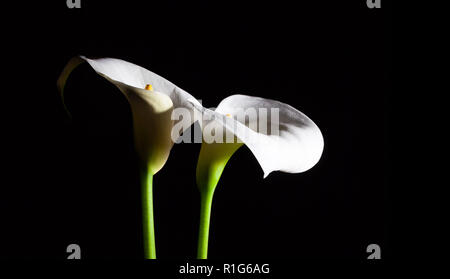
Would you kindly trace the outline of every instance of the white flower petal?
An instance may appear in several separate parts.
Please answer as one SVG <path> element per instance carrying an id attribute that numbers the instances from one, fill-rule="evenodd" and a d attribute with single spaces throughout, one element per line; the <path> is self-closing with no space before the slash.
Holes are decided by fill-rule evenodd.
<path id="1" fill-rule="evenodd" d="M 173 121 L 171 117 L 173 109 L 173 104 L 169 96 L 159 92 L 142 89 L 127 85 L 117 81 L 109 80 L 114 84 L 122 91 L 130 103 L 133 119 L 133 126 L 135 146 L 137 152 L 142 162 L 147 165 L 149 170 L 154 174 L 158 172 L 165 164 L 169 156 L 173 143 L 171 138 L 171 134 L 173 125 Z"/>
<path id="2" fill-rule="evenodd" d="M 201 104 L 191 95 L 171 82 L 156 74 L 142 67 L 123 60 L 112 58 L 108 58 L 90 59 L 83 56 L 79 56 L 83 59 L 89 63 L 89 64 L 96 72 L 114 83 L 113 81 L 133 87 L 143 89 L 149 84 L 151 85 L 154 91 L 160 92 L 169 96 L 172 101 L 174 109 L 185 108 L 190 114 L 190 119 L 178 119 L 173 122 L 177 127 L 185 128 L 190 127 L 198 118 L 194 111 L 192 103 L 199 105 Z M 182 134 L 183 130 L 181 129 L 174 134 L 174 140 Z M 183 120 L 183 122 L 181 126 L 176 125 Z"/>
<path id="3" fill-rule="evenodd" d="M 165 94 L 169 96 L 174 104 L 174 108 L 183 107 L 193 110 L 191 103 L 186 101 L 189 99 L 195 100 L 194 102 L 198 103 L 193 96 L 169 81 L 158 75 L 142 67 L 123 60 L 112 58 L 108 58 L 90 59 L 83 56 L 79 56 L 83 59 L 86 60 L 95 71 L 101 75 L 107 77 L 111 80 L 117 81 L 133 87 L 144 89 L 147 84 L 151 84 L 154 90 Z"/>
<path id="4" fill-rule="evenodd" d="M 214 111 L 195 105 L 197 109 L 213 118 L 216 123 L 221 125 L 238 137 L 242 142 L 246 144 L 255 156 L 264 171 L 264 178 L 272 171 L 281 171 L 291 173 L 298 173 L 306 171 L 313 167 L 319 160 L 323 152 L 324 142 L 321 132 L 315 123 L 305 115 L 291 106 L 277 101 L 256 97 L 241 95 L 234 95 L 224 99 Z M 279 108 L 279 131 L 278 135 L 271 134 L 270 130 L 265 133 L 261 133 L 255 130 L 248 128 L 244 122 L 240 122 L 224 115 L 236 116 L 236 111 L 240 109 L 247 109 L 250 108 Z M 270 116 L 268 119 L 270 127 Z"/>
<path id="5" fill-rule="evenodd" d="M 173 145 L 171 134 L 174 123 L 171 117 L 175 102 L 179 105 L 190 109 L 193 115 L 192 104 L 186 99 L 194 99 L 191 95 L 185 92 L 161 77 L 141 67 L 122 60 L 109 58 L 95 59 L 90 59 L 83 57 L 76 57 L 71 59 L 61 74 L 57 82 L 58 88 L 62 96 L 66 81 L 73 69 L 86 60 L 96 72 L 115 85 L 116 85 L 129 101 L 133 117 L 133 122 L 135 146 L 140 159 L 148 166 L 150 171 L 154 174 L 162 168 L 167 160 L 171 149 Z M 150 91 L 144 89 L 147 84 L 151 84 L 154 90 Z"/>

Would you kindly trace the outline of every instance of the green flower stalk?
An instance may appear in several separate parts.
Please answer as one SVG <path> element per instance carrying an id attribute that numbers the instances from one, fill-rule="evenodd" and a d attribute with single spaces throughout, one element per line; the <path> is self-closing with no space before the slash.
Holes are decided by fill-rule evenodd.
<path id="1" fill-rule="evenodd" d="M 258 161 L 264 172 L 264 179 L 273 171 L 280 171 L 290 173 L 298 173 L 306 171 L 313 167 L 319 160 L 323 151 L 324 143 L 322 135 L 316 124 L 304 114 L 289 105 L 277 101 L 244 95 L 233 95 L 223 100 L 214 111 L 197 104 L 193 104 L 198 112 L 203 113 L 203 119 L 209 119 L 202 122 L 203 140 L 196 169 L 196 180 L 201 196 L 201 206 L 197 258 L 202 259 L 208 258 L 208 242 L 212 203 L 215 189 L 227 163 L 236 150 L 244 144 L 250 149 Z"/>
<path id="2" fill-rule="evenodd" d="M 207 259 L 210 219 L 212 202 L 215 189 L 220 179 L 222 173 L 228 161 L 234 153 L 243 143 L 202 143 L 197 166 L 196 173 L 196 179 L 197 185 L 200 191 L 201 199 L 200 223 L 197 256 L 200 259 Z"/>
<path id="3" fill-rule="evenodd" d="M 143 235 L 144 251 L 144 255 L 146 259 L 156 259 L 155 234 L 153 212 L 153 176 L 152 172 L 147 169 L 142 168 L 141 173 L 141 186 L 142 191 L 141 196 L 142 196 L 143 224 Z"/>
<path id="4" fill-rule="evenodd" d="M 142 194 L 143 238 L 145 259 L 156 259 L 155 233 L 153 211 L 153 177 L 164 165 L 169 157 L 170 151 L 177 137 L 172 134 L 174 126 L 178 123 L 172 119 L 172 113 L 174 109 L 183 108 L 193 113 L 193 104 L 200 105 L 191 95 L 163 78 L 144 68 L 122 60 L 111 58 L 89 59 L 82 56 L 71 59 L 62 72 L 57 82 L 57 86 L 61 95 L 64 106 L 67 110 L 64 100 L 64 89 L 66 82 L 74 68 L 85 61 L 101 76 L 116 86 L 124 95 L 130 104 L 132 115 L 135 148 L 140 159 Z"/>

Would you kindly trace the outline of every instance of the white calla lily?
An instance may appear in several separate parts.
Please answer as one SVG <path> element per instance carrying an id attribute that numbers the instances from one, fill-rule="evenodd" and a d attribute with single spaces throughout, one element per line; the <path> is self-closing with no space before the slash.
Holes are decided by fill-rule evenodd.
<path id="1" fill-rule="evenodd" d="M 289 105 L 278 101 L 243 95 L 233 95 L 224 99 L 214 111 L 200 106 L 199 104 L 193 103 L 195 107 L 205 114 L 210 114 L 208 118 L 227 129 L 226 133 L 232 133 L 252 151 L 264 171 L 264 177 L 266 177 L 273 171 L 280 171 L 290 173 L 300 173 L 308 170 L 314 166 L 320 159 L 324 146 L 324 142 L 322 134 L 317 125 L 303 113 Z M 249 109 L 254 109 L 256 117 L 248 119 L 247 125 L 241 117 L 242 113 Z M 275 109 L 278 111 L 278 116 L 274 117 L 266 114 L 259 114 L 261 108 L 266 110 Z M 267 121 L 267 129 L 261 131 L 261 125 L 263 121 Z M 230 149 L 226 146 L 221 147 L 225 149 Z M 211 137 L 208 134 L 203 137 Z M 266 118 L 262 121 L 261 117 Z"/>
<path id="2" fill-rule="evenodd" d="M 152 192 L 153 176 L 163 167 L 167 160 L 173 144 L 172 137 L 172 129 L 176 121 L 172 120 L 172 110 L 179 108 L 185 108 L 193 115 L 193 104 L 198 105 L 200 104 L 188 93 L 167 80 L 148 70 L 132 63 L 118 59 L 110 58 L 90 59 L 83 56 L 71 58 L 56 83 L 64 102 L 64 88 L 67 80 L 73 69 L 83 62 L 87 62 L 97 73 L 115 85 L 122 92 L 129 102 L 132 111 L 134 138 L 136 150 L 142 163 L 143 207 L 144 229 L 144 250 L 147 258 L 156 258 L 154 238 Z"/>
<path id="3" fill-rule="evenodd" d="M 265 178 L 273 171 L 280 171 L 290 173 L 299 173 L 309 170 L 318 162 L 323 152 L 324 144 L 322 133 L 316 124 L 304 114 L 291 106 L 281 102 L 262 98 L 243 95 L 233 95 L 224 99 L 214 111 L 193 102 L 197 110 L 203 113 L 205 119 L 211 119 L 203 122 L 203 140 L 197 166 L 197 184 L 201 192 L 201 215 L 199 237 L 198 258 L 207 258 L 210 211 L 214 191 L 227 162 L 237 149 L 244 144 L 250 149 L 263 169 Z M 232 142 L 227 142 L 226 138 L 236 139 Z M 262 112 L 268 112 L 268 109 L 272 112 L 270 116 Z M 224 139 L 219 143 L 213 141 L 221 138 Z M 225 130 L 226 136 L 221 135 L 221 130 Z M 254 114 L 246 115 L 249 109 Z M 211 130 L 214 130 L 214 135 L 211 135 Z"/>
<path id="4" fill-rule="evenodd" d="M 141 160 L 148 165 L 150 171 L 154 174 L 158 172 L 163 166 L 167 160 L 173 144 L 171 133 L 174 122 L 171 118 L 172 109 L 182 108 L 186 108 L 193 114 L 193 104 L 200 105 L 193 96 L 162 77 L 142 67 L 123 60 L 111 58 L 90 59 L 82 56 L 72 58 L 67 65 L 60 76 L 57 83 L 59 91 L 63 94 L 66 81 L 73 69 L 85 61 L 100 75 L 118 87 L 127 99 L 130 105 L 133 116 L 135 146 Z"/>

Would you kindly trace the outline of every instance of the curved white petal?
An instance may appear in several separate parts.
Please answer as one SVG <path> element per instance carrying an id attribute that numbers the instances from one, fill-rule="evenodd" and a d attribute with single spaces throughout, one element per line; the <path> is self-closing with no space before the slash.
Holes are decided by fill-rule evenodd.
<path id="1" fill-rule="evenodd" d="M 147 165 L 150 171 L 154 174 L 160 170 L 167 160 L 173 144 L 171 135 L 174 122 L 171 117 L 174 106 L 189 108 L 192 115 L 193 113 L 193 107 L 191 103 L 195 100 L 192 96 L 161 77 L 141 67 L 122 60 L 110 58 L 91 59 L 81 56 L 71 59 L 61 74 L 57 82 L 58 89 L 62 95 L 66 81 L 72 70 L 82 62 L 85 61 L 100 75 L 118 87 L 128 100 L 130 104 L 133 117 L 134 137 L 136 150 L 143 163 Z M 144 89 L 147 84 L 151 84 L 154 90 L 150 91 Z M 192 101 L 187 102 L 188 98 Z"/>
<path id="2" fill-rule="evenodd" d="M 173 125 L 173 121 L 171 117 L 173 109 L 173 104 L 170 98 L 165 94 L 155 91 L 150 91 L 130 86 L 117 81 L 109 80 L 120 89 L 129 101 L 132 113 L 135 148 L 142 162 L 147 165 L 149 171 L 153 174 L 157 173 L 165 164 L 169 156 L 173 143 L 171 138 L 171 134 Z"/>
<path id="3" fill-rule="evenodd" d="M 321 132 L 315 123 L 305 115 L 291 106 L 277 101 L 256 97 L 241 95 L 232 95 L 223 100 L 219 105 L 215 111 L 210 110 L 197 105 L 194 106 L 209 117 L 213 119 L 214 125 L 221 125 L 247 145 L 255 156 L 264 171 L 264 178 L 272 171 L 281 171 L 291 173 L 298 173 L 306 171 L 313 167 L 319 160 L 323 152 L 324 142 Z M 242 119 L 236 120 L 237 112 L 251 108 L 258 110 L 261 108 L 269 109 L 274 108 L 279 108 L 279 126 L 278 133 L 269 129 L 264 132 L 259 132 L 254 127 L 255 122 L 259 122 L 259 114 L 257 119 L 251 119 L 246 123 Z M 269 127 L 271 125 L 270 116 L 267 118 Z M 253 126 L 252 129 L 247 126 Z M 234 117 L 227 117 L 226 115 Z"/>
<path id="4" fill-rule="evenodd" d="M 83 56 L 79 56 L 83 59 L 99 74 L 112 80 L 120 82 L 124 84 L 138 88 L 144 89 L 147 84 L 151 84 L 154 90 L 168 95 L 174 104 L 174 108 L 183 107 L 193 109 L 191 103 L 186 100 L 190 99 L 195 100 L 196 103 L 199 104 L 193 96 L 169 81 L 158 75 L 142 67 L 120 59 L 108 58 L 90 59 Z"/>

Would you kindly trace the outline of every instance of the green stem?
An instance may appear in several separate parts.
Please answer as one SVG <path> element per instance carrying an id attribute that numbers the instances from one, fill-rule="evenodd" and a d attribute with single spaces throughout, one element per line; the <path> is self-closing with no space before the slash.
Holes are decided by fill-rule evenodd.
<path id="1" fill-rule="evenodd" d="M 209 231 L 212 202 L 213 198 L 214 190 L 210 191 L 211 190 L 201 191 L 201 199 L 200 218 L 199 237 L 198 242 L 197 259 L 207 259 L 208 249 Z"/>
<path id="2" fill-rule="evenodd" d="M 156 259 L 155 238 L 154 224 L 153 217 L 153 176 L 152 172 L 146 169 L 142 171 L 142 198 L 143 220 L 143 230 L 144 250 L 144 254 L 146 259 Z"/>
<path id="3" fill-rule="evenodd" d="M 199 235 L 197 257 L 199 259 L 207 259 L 208 251 L 209 230 L 212 202 L 215 189 L 220 179 L 222 173 L 228 161 L 233 154 L 243 143 L 223 144 L 225 143 L 214 143 L 208 144 L 203 142 L 201 146 L 196 172 L 196 182 L 201 194 L 201 205 Z"/>

